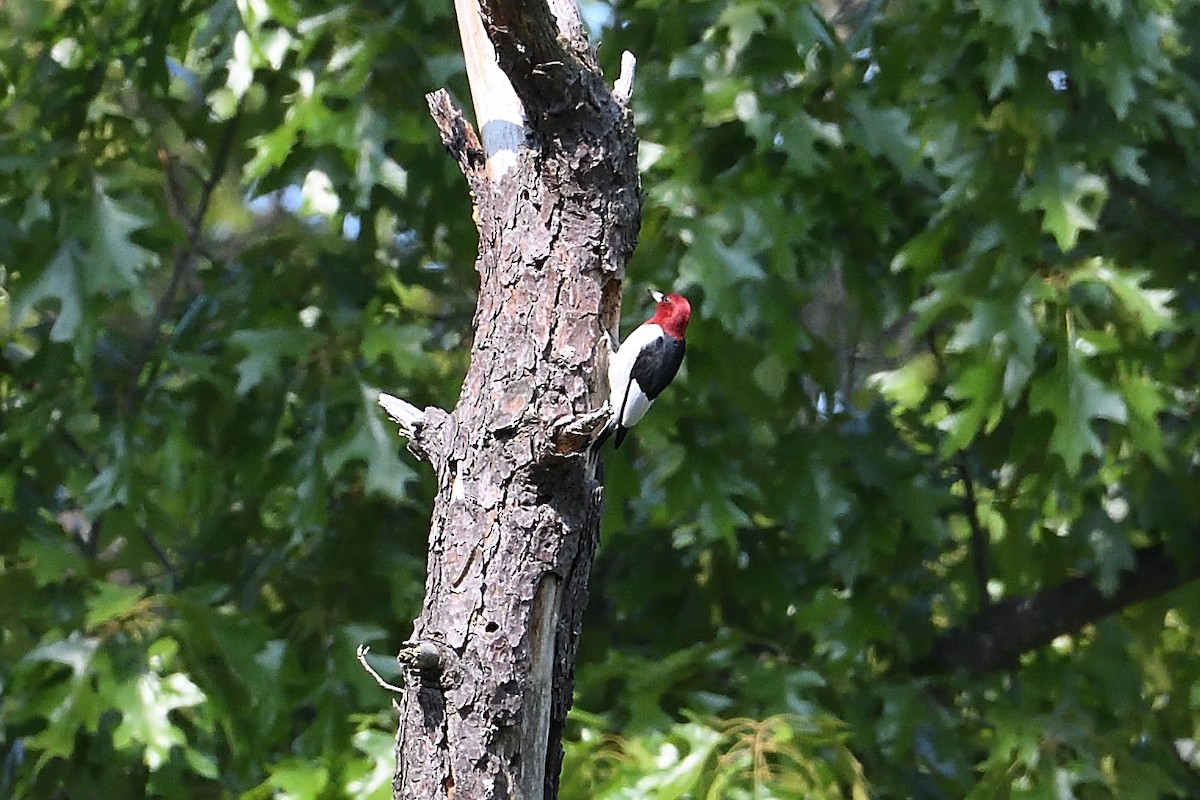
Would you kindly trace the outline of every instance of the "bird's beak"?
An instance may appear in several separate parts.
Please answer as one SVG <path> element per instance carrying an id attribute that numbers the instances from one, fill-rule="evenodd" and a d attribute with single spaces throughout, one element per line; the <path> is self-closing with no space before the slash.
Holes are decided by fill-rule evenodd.
<path id="1" fill-rule="evenodd" d="M 649 293 L 653 300 L 657 303 L 661 303 L 663 299 L 664 295 L 660 292 L 654 289 L 649 289 Z"/>

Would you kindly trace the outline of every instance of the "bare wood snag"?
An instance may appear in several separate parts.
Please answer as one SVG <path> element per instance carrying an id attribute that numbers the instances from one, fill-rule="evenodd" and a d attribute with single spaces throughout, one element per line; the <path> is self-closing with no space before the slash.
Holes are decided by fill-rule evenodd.
<path id="1" fill-rule="evenodd" d="M 599 532 L 602 493 L 594 460 L 585 456 L 587 434 L 563 422 L 586 417 L 604 402 L 602 329 L 616 327 L 623 271 L 636 242 L 640 211 L 634 130 L 627 105 L 631 68 L 617 97 L 604 83 L 572 2 L 485 0 L 477 13 L 473 0 L 456 2 L 480 131 L 476 132 L 443 90 L 429 95 L 429 107 L 447 148 L 467 178 L 479 231 L 479 294 L 471 361 L 458 403 L 450 412 L 416 409 L 393 397 L 380 399 L 409 439 L 411 451 L 432 463 L 439 488 L 432 516 L 425 603 L 401 659 L 409 668 L 400 710 L 394 795 L 399 798 L 555 797 L 562 754 L 560 739 L 572 692 L 573 671 L 590 567 Z M 488 91 L 503 77 L 520 105 Z M 499 79 L 489 59 L 490 43 L 502 72 Z"/>

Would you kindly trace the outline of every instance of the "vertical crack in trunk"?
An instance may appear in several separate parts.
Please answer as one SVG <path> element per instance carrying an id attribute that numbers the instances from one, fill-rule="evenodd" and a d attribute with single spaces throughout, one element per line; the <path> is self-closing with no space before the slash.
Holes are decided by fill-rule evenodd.
<path id="1" fill-rule="evenodd" d="M 521 797 L 536 797 L 542 793 L 548 764 L 542 754 L 547 753 L 550 745 L 549 739 L 555 647 L 560 605 L 559 579 L 554 574 L 545 574 L 532 604 L 527 648 L 530 654 L 529 683 L 525 697 L 520 752 L 519 788 Z"/>

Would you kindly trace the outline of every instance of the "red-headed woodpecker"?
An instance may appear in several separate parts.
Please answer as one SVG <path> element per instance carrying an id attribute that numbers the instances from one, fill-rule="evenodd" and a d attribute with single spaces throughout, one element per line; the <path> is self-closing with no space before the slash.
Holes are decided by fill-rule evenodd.
<path id="1" fill-rule="evenodd" d="M 617 351 L 610 356 L 609 371 L 611 420 L 600 433 L 594 446 L 596 450 L 615 430 L 615 446 L 619 448 L 629 428 L 641 420 L 655 399 L 667 386 L 677 374 L 685 353 L 685 333 L 690 319 L 691 309 L 687 299 L 677 294 L 663 294 L 651 289 L 650 294 L 657 304 L 654 315 L 630 334 Z"/>

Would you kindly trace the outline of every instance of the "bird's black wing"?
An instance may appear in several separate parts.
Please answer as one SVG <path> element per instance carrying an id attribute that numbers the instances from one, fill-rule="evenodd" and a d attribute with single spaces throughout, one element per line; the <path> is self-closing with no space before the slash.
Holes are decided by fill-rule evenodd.
<path id="1" fill-rule="evenodd" d="M 678 372 L 684 356 L 686 342 L 665 335 L 652 345 L 643 349 L 635 360 L 631 370 L 631 377 L 636 381 L 648 399 L 653 400 L 666 388 Z"/>

